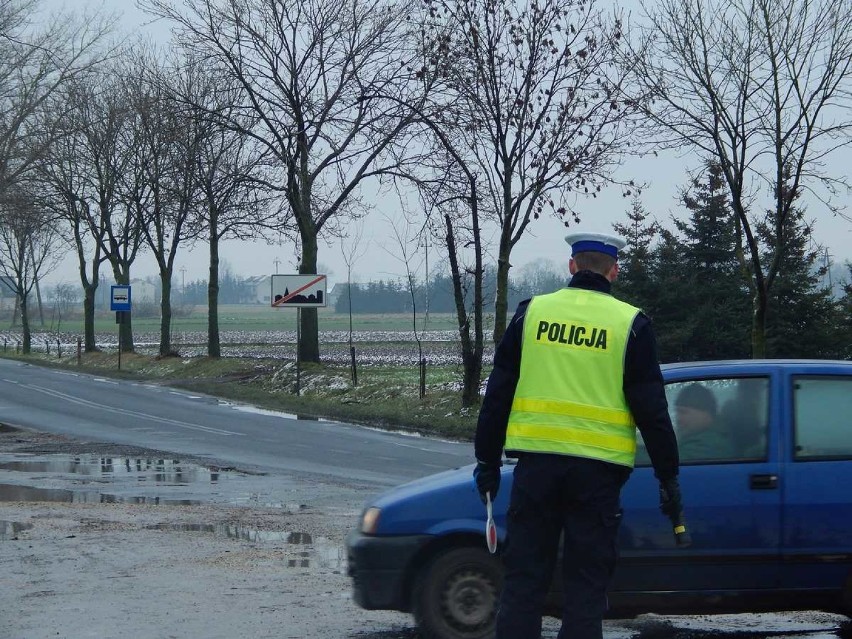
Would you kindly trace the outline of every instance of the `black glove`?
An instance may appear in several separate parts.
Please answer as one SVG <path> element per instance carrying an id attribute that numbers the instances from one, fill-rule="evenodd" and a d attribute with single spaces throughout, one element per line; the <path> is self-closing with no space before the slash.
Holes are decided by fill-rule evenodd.
<path id="1" fill-rule="evenodd" d="M 675 540 L 678 547 L 687 547 L 691 545 L 691 536 L 688 530 L 684 519 L 682 498 L 679 483 L 677 478 L 671 478 L 660 482 L 660 508 L 664 515 L 668 517 L 672 524 Z"/>
<path id="2" fill-rule="evenodd" d="M 499 489 L 501 478 L 501 472 L 500 465 L 495 465 L 482 462 L 478 462 L 473 472 L 474 480 L 481 500 L 485 505 L 486 501 L 486 493 L 490 493 L 492 503 L 497 495 Z"/>
<path id="3" fill-rule="evenodd" d="M 660 509 L 665 516 L 674 521 L 677 518 L 681 516 L 683 508 L 682 497 L 678 479 L 675 477 L 660 482 Z"/>

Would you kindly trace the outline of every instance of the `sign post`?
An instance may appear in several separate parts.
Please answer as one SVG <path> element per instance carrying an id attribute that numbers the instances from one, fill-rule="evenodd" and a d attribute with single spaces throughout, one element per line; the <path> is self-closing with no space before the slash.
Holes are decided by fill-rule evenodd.
<path id="1" fill-rule="evenodd" d="M 121 370 L 121 353 L 122 349 L 121 336 L 121 331 L 122 325 L 126 323 L 131 311 L 131 285 L 111 285 L 110 310 L 115 311 L 116 315 L 116 323 L 119 327 L 118 334 L 118 369 Z"/>
<path id="2" fill-rule="evenodd" d="M 271 306 L 277 308 L 297 308 L 296 353 L 295 361 L 296 365 L 296 394 L 300 396 L 300 338 L 301 308 L 308 307 L 325 307 L 327 278 L 324 274 L 276 274 L 271 276 Z"/>

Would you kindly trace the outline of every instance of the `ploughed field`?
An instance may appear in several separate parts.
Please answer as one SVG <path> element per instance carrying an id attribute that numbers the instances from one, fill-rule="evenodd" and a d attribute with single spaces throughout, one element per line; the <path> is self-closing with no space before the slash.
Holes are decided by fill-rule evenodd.
<path id="1" fill-rule="evenodd" d="M 418 331 L 417 336 L 410 330 L 358 330 L 353 332 L 352 341 L 360 365 L 407 365 L 418 360 L 418 337 L 421 344 L 423 355 L 430 365 L 450 365 L 461 364 L 461 350 L 457 331 L 450 330 Z M 219 332 L 222 357 L 295 359 L 296 330 L 240 330 L 228 328 Z M 79 333 L 63 332 L 33 332 L 31 340 L 33 352 L 65 357 L 75 357 Z M 350 362 L 349 332 L 338 330 L 324 331 L 320 330 L 320 352 L 323 363 L 345 365 Z M 201 357 L 206 355 L 206 331 L 172 331 L 172 350 L 184 357 Z M 138 354 L 155 355 L 159 350 L 159 331 L 134 331 L 134 348 Z M 0 346 L 6 352 L 14 352 L 20 346 L 21 332 L 13 329 L 0 332 Z M 96 343 L 105 352 L 117 351 L 117 331 L 96 333 Z M 484 360 L 489 362 L 493 355 L 493 347 L 486 333 Z"/>

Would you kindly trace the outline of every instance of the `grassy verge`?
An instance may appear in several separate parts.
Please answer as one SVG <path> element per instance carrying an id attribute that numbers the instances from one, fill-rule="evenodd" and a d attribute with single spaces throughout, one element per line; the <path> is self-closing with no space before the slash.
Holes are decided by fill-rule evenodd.
<path id="1" fill-rule="evenodd" d="M 298 375 L 299 395 L 296 394 L 297 372 L 294 362 L 274 359 L 179 357 L 161 358 L 136 354 L 123 354 L 120 371 L 116 354 L 84 353 L 80 363 L 73 357 L 60 360 L 41 354 L 22 356 L 7 355 L 8 358 L 35 364 L 73 369 L 110 376 L 155 381 L 228 399 L 312 418 L 325 418 L 389 429 L 397 429 L 465 441 L 472 440 L 478 409 L 462 407 L 457 387 L 462 374 L 457 366 L 433 366 L 427 369 L 426 397 L 419 398 L 419 370 L 415 367 L 387 366 L 363 367 L 358 370 L 358 385 L 353 387 L 349 368 L 319 364 L 302 365 Z"/>
<path id="2" fill-rule="evenodd" d="M 264 331 L 296 331 L 296 313 L 291 309 L 281 309 L 255 305 L 220 305 L 219 310 L 219 330 Z M 352 316 L 353 331 L 411 331 L 414 321 L 411 314 L 358 314 Z M 184 331 L 207 332 L 207 306 L 186 307 L 183 313 L 175 315 L 172 320 L 172 333 Z M 430 313 L 427 320 L 423 314 L 418 314 L 416 321 L 417 330 L 458 330 L 456 315 L 451 313 Z M 321 308 L 318 312 L 319 331 L 349 331 L 349 315 L 345 313 L 335 313 L 333 309 Z M 132 318 L 134 333 L 159 333 L 160 327 L 159 316 L 143 317 L 139 313 Z M 100 333 L 116 333 L 115 314 L 99 308 L 95 320 L 95 332 Z M 83 319 L 81 313 L 75 313 L 73 317 L 63 319 L 60 325 L 52 324 L 50 328 L 70 333 L 83 333 Z M 489 315 L 486 319 L 486 330 L 490 330 L 492 319 Z"/>

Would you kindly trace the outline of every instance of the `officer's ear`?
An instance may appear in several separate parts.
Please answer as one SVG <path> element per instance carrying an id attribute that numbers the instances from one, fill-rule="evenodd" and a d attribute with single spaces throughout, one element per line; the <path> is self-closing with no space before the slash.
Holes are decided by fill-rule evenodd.
<path id="1" fill-rule="evenodd" d="M 576 274 L 578 270 L 576 263 L 573 257 L 569 258 L 569 272 L 572 276 Z"/>
<path id="2" fill-rule="evenodd" d="M 607 279 L 611 282 L 616 281 L 619 271 L 619 266 L 618 262 L 615 262 L 609 271 L 607 275 Z"/>

